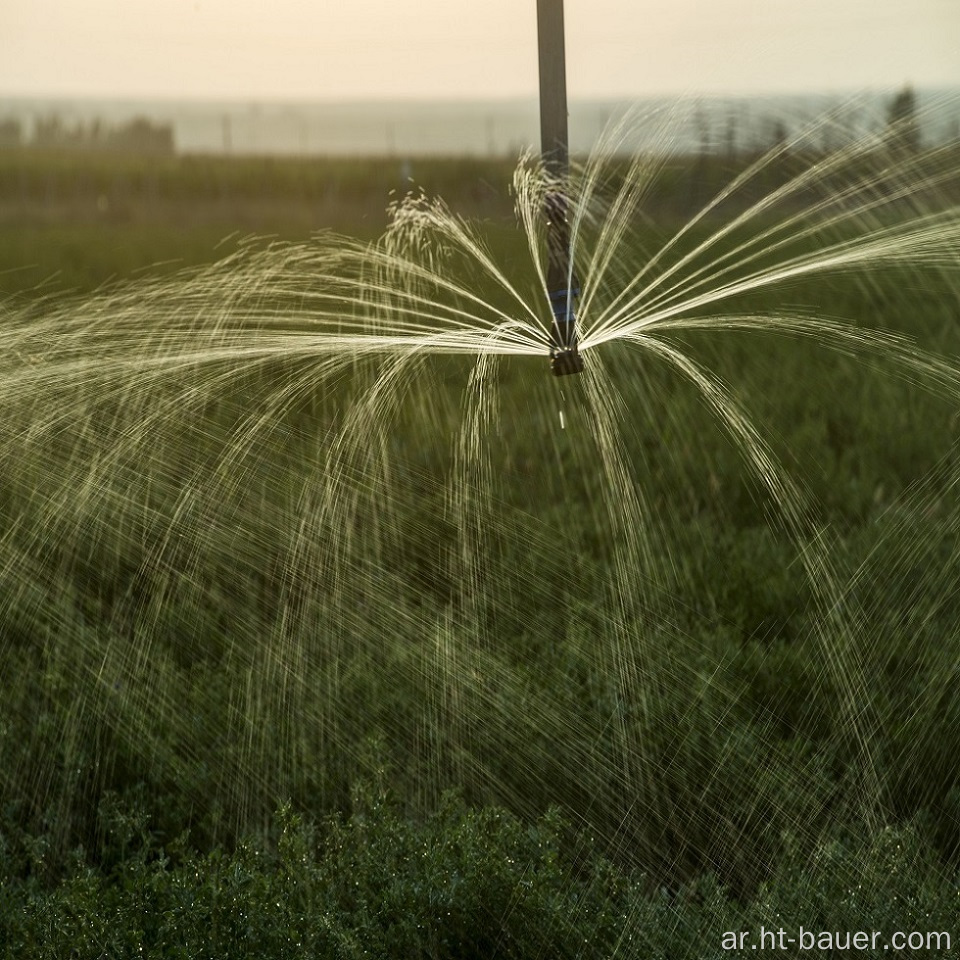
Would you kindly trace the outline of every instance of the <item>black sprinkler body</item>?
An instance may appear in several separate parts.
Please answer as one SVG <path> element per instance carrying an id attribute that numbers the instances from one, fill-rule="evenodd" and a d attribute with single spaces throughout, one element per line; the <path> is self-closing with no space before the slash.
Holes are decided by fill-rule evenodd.
<path id="1" fill-rule="evenodd" d="M 553 318 L 551 334 L 551 370 L 555 376 L 563 376 L 582 372 L 584 368 L 583 359 L 579 352 L 577 339 L 575 309 L 579 290 L 577 286 L 552 291 L 549 295 Z"/>
<path id="2" fill-rule="evenodd" d="M 546 280 L 552 318 L 550 336 L 551 369 L 554 375 L 563 376 L 583 372 L 584 365 L 578 346 L 576 312 L 579 284 L 572 271 L 567 198 L 560 189 L 555 189 L 546 196 L 544 208 L 548 262 Z M 567 177 L 569 164 L 563 10 L 563 0 L 537 0 L 540 91 L 541 151 L 546 172 L 562 189 Z"/>
<path id="3" fill-rule="evenodd" d="M 584 371 L 584 362 L 582 357 L 576 347 L 562 351 L 553 353 L 551 357 L 551 372 L 557 377 L 580 373 Z"/>
<path id="4" fill-rule="evenodd" d="M 584 368 L 584 362 L 582 357 L 576 347 L 559 352 L 553 354 L 551 358 L 551 369 L 554 376 L 564 376 L 583 372 Z"/>

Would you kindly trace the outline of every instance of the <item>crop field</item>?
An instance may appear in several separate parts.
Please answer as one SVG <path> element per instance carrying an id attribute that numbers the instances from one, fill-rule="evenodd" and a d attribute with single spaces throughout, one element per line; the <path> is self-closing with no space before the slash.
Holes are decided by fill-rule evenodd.
<path id="1" fill-rule="evenodd" d="M 947 932 L 960 939 L 960 460 L 960 160 L 954 146 L 911 157 L 773 154 L 588 164 L 574 195 L 596 199 L 578 222 L 585 374 L 550 377 L 538 275 L 537 172 L 514 178 L 514 162 L 162 159 L 0 152 L 0 322 L 4 323 L 0 497 L 0 955 L 7 957 L 718 957 L 759 942 L 760 930 L 844 932 Z M 905 955 L 955 956 L 941 939 Z M 834 938 L 808 956 L 850 956 Z"/>

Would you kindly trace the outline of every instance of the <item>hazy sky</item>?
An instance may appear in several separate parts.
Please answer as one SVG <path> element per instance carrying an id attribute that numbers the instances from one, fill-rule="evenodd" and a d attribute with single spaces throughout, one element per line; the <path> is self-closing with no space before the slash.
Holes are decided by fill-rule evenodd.
<path id="1" fill-rule="evenodd" d="M 249 99 L 534 96 L 537 89 L 536 0 L 79 0 L 0 0 L 0 95 L 87 95 L 140 98 L 145 96 Z M 665 93 L 743 93 L 891 88 L 909 81 L 917 85 L 960 85 L 960 0 L 566 0 L 568 85 L 571 98 Z"/>

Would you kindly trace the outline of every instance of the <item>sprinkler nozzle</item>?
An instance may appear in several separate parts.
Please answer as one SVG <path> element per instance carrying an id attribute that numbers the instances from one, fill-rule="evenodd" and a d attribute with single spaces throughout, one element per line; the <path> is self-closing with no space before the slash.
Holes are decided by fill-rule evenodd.
<path id="1" fill-rule="evenodd" d="M 581 373 L 584 369 L 584 361 L 576 347 L 558 352 L 551 353 L 551 370 L 554 376 L 563 376 Z"/>
<path id="2" fill-rule="evenodd" d="M 552 373 L 556 376 L 563 376 L 580 373 L 584 370 L 584 361 L 579 352 L 574 309 L 575 300 L 579 293 L 579 288 L 556 290 L 549 295 L 553 321 L 551 333 L 552 341 L 550 353 Z"/>

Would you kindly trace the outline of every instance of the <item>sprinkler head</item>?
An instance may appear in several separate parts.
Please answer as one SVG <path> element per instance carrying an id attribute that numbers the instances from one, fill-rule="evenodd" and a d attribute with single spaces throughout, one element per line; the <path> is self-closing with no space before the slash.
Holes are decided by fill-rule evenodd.
<path id="1" fill-rule="evenodd" d="M 573 307 L 580 288 L 556 290 L 549 295 L 553 320 L 551 333 L 552 341 L 550 353 L 552 373 L 557 377 L 580 373 L 584 370 L 584 361 L 579 352 L 575 317 Z"/>
<path id="2" fill-rule="evenodd" d="M 584 369 L 584 361 L 577 348 L 573 347 L 565 350 L 551 352 L 551 372 L 557 377 L 581 373 Z"/>

